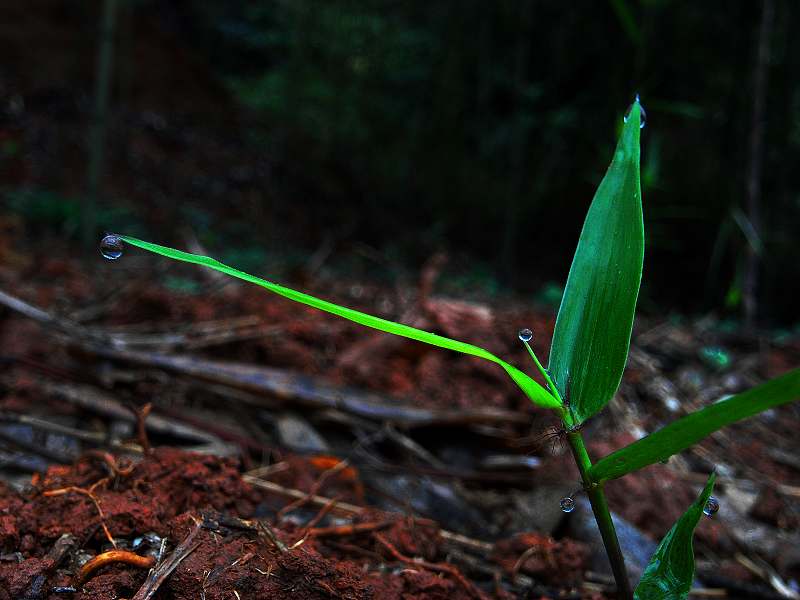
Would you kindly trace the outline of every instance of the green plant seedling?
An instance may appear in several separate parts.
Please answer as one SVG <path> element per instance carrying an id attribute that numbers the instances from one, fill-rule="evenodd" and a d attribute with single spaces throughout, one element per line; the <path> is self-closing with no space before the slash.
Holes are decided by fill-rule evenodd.
<path id="1" fill-rule="evenodd" d="M 800 398 L 800 368 L 772 381 L 695 412 L 593 463 L 584 445 L 580 425 L 605 406 L 618 388 L 628 355 L 635 308 L 641 279 L 644 245 L 640 175 L 640 133 L 643 113 L 637 96 L 625 118 L 622 131 L 609 168 L 596 193 L 586 217 L 559 310 L 550 355 L 549 370 L 543 367 L 528 343 L 533 333 L 523 329 L 519 334 L 547 386 L 543 386 L 516 367 L 480 347 L 356 311 L 264 280 L 209 258 L 125 236 L 106 236 L 103 255 L 116 259 L 121 253 L 121 241 L 172 259 L 197 264 L 255 284 L 284 297 L 375 329 L 487 360 L 499 364 L 534 404 L 555 411 L 561 420 L 608 555 L 617 585 L 618 598 L 630 600 L 634 597 L 603 488 L 605 482 L 660 461 L 683 450 L 721 428 L 765 410 Z M 634 595 L 639 599 L 686 599 L 694 574 L 692 535 L 713 488 L 713 474 L 701 495 L 664 538 L 646 570 Z"/>

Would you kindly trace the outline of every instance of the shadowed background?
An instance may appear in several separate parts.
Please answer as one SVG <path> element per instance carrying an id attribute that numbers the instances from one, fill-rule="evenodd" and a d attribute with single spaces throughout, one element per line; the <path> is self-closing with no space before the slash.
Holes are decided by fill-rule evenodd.
<path id="1" fill-rule="evenodd" d="M 642 174 L 647 246 L 642 311 L 714 312 L 737 320 L 748 316 L 764 326 L 796 327 L 795 300 L 785 289 L 800 276 L 796 238 L 800 212 L 800 191 L 795 171 L 800 152 L 800 53 L 794 30 L 800 8 L 787 1 L 682 3 L 663 0 L 555 3 L 537 2 L 294 0 L 290 2 L 107 0 L 89 3 L 37 0 L 0 9 L 0 185 L 3 211 L 21 221 L 27 239 L 80 238 L 81 227 L 93 245 L 103 230 L 118 230 L 181 246 L 189 231 L 210 252 L 245 269 L 292 278 L 323 262 L 328 272 L 382 277 L 406 270 L 414 273 L 434 252 L 446 251 L 452 259 L 443 276 L 443 287 L 458 294 L 516 291 L 557 302 L 587 207 L 608 163 L 625 109 L 637 91 L 648 114 L 643 139 Z"/>

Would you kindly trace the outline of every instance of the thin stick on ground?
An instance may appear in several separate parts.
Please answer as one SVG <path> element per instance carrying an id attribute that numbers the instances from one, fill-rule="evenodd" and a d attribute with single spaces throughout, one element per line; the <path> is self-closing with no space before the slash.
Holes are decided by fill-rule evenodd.
<path id="1" fill-rule="evenodd" d="M 159 563 L 155 568 L 151 570 L 146 580 L 131 600 L 150 600 L 155 594 L 159 588 L 181 562 L 193 552 L 197 549 L 201 542 L 195 539 L 201 528 L 201 524 L 199 521 L 194 528 L 165 560 Z"/>
<path id="2" fill-rule="evenodd" d="M 396 522 L 392 521 L 379 521 L 375 522 L 360 523 L 308 529 L 304 537 L 314 537 L 318 538 L 327 537 L 340 537 L 353 536 L 364 533 L 373 532 L 391 527 Z"/>
<path id="3" fill-rule="evenodd" d="M 511 571 L 511 580 L 516 581 L 520 570 L 523 564 L 530 558 L 539 552 L 540 550 L 539 546 L 533 546 L 526 549 L 520 556 L 515 563 Z"/>
<path id="4" fill-rule="evenodd" d="M 348 460 L 342 460 L 332 467 L 323 472 L 311 487 L 308 493 L 303 497 L 285 506 L 278 511 L 277 516 L 279 520 L 290 512 L 299 508 L 310 502 L 318 493 L 326 481 L 332 476 L 348 467 L 349 465 Z"/>
<path id="5" fill-rule="evenodd" d="M 305 527 L 306 531 L 312 529 L 317 525 L 324 519 L 327 514 L 331 512 L 339 501 L 339 497 L 334 497 L 329 502 L 322 506 L 318 513 L 307 523 Z"/>
<path id="6" fill-rule="evenodd" d="M 243 481 L 257 487 L 276 494 L 286 498 L 303 499 L 309 497 L 307 503 L 313 504 L 319 506 L 323 506 L 332 500 L 326 497 L 320 496 L 315 494 L 311 495 L 306 492 L 293 488 L 288 488 L 276 483 L 246 474 L 242 476 Z M 364 509 L 351 503 L 341 502 L 337 502 L 331 511 L 336 514 L 348 516 L 361 513 Z"/>
<path id="7" fill-rule="evenodd" d="M 314 529 L 325 517 L 329 513 L 334 509 L 339 499 L 338 497 L 332 499 L 321 508 L 318 512 L 305 526 L 302 530 L 295 545 L 298 545 L 305 542 L 309 535 Z"/>
<path id="8" fill-rule="evenodd" d="M 285 487 L 276 483 L 246 474 L 241 477 L 245 482 L 283 497 L 296 499 L 305 498 L 308 494 L 300 490 Z M 444 540 L 452 544 L 471 549 L 481 553 L 490 553 L 495 548 L 493 544 L 472 538 L 450 531 L 442 529 L 439 534 Z M 363 513 L 365 508 L 344 502 L 337 502 L 329 511 L 342 516 L 350 516 Z M 324 506 L 330 503 L 332 499 L 314 494 L 308 502 L 318 506 Z M 424 520 L 416 519 L 417 523 Z"/>
<path id="9" fill-rule="evenodd" d="M 450 575 L 472 595 L 480 600 L 484 600 L 486 597 L 477 587 L 466 579 L 455 566 L 444 563 L 432 563 L 419 559 L 405 556 L 390 543 L 381 533 L 375 532 L 373 536 L 389 553 L 393 558 L 401 562 L 420 568 L 442 573 L 446 573 Z"/>
<path id="10" fill-rule="evenodd" d="M 277 548 L 279 552 L 284 553 L 288 552 L 289 548 L 279 539 L 270 525 L 265 521 L 259 521 L 257 524 L 258 531 L 264 536 Z"/>

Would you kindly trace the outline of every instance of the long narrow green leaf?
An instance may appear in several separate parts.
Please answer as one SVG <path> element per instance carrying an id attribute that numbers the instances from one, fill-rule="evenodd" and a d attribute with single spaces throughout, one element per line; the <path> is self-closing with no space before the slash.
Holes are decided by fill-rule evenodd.
<path id="1" fill-rule="evenodd" d="M 578 424 L 600 410 L 612 397 L 619 385 L 627 358 L 636 303 L 641 280 L 644 246 L 640 177 L 640 106 L 637 100 L 633 105 L 624 126 L 611 164 L 595 195 L 585 220 L 557 318 L 550 355 L 549 370 L 564 401 L 568 403 Z"/>
<path id="2" fill-rule="evenodd" d="M 712 473 L 699 497 L 680 518 L 662 540 L 648 564 L 634 593 L 635 600 L 686 600 L 694 578 L 695 566 L 692 540 L 694 532 L 712 492 L 716 475 Z"/>
<path id="3" fill-rule="evenodd" d="M 289 299 L 338 316 L 371 328 L 484 359 L 500 365 L 510 376 L 532 402 L 538 405 L 560 411 L 562 407 L 555 398 L 533 379 L 515 367 L 482 348 L 435 334 L 406 325 L 393 322 L 335 304 L 279 285 L 230 267 L 212 258 L 189 253 L 126 236 L 119 237 L 126 242 L 148 251 L 176 260 L 201 265 L 260 286 L 272 292 Z"/>
<path id="4" fill-rule="evenodd" d="M 800 399 L 800 367 L 778 378 L 692 413 L 633 443 L 604 457 L 589 469 L 589 477 L 597 483 L 616 478 L 663 460 L 689 447 L 718 429 L 776 406 Z"/>

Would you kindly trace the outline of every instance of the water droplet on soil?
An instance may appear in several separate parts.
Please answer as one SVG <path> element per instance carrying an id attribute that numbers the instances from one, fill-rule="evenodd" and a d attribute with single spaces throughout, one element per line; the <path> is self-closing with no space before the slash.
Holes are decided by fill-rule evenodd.
<path id="1" fill-rule="evenodd" d="M 647 119 L 646 112 L 643 106 L 641 105 L 639 95 L 637 94 L 635 99 L 634 104 L 639 103 L 640 109 L 640 129 L 644 129 Z M 633 106 L 632 103 L 624 115 L 624 122 L 627 123 Z"/>
<path id="2" fill-rule="evenodd" d="M 528 342 L 532 340 L 533 336 L 533 332 L 527 328 L 519 330 L 518 335 L 519 339 L 524 342 Z"/>
<path id="3" fill-rule="evenodd" d="M 571 497 L 565 497 L 560 500 L 560 506 L 561 510 L 565 513 L 571 513 L 575 508 L 575 500 Z"/>
<path id="4" fill-rule="evenodd" d="M 103 257 L 109 260 L 115 260 L 121 257 L 123 253 L 123 241 L 118 235 L 108 234 L 101 239 L 100 246 L 100 251 Z"/>
<path id="5" fill-rule="evenodd" d="M 709 517 L 713 517 L 713 515 L 717 513 L 720 507 L 718 500 L 714 496 L 710 496 L 703 510 L 704 514 Z"/>

